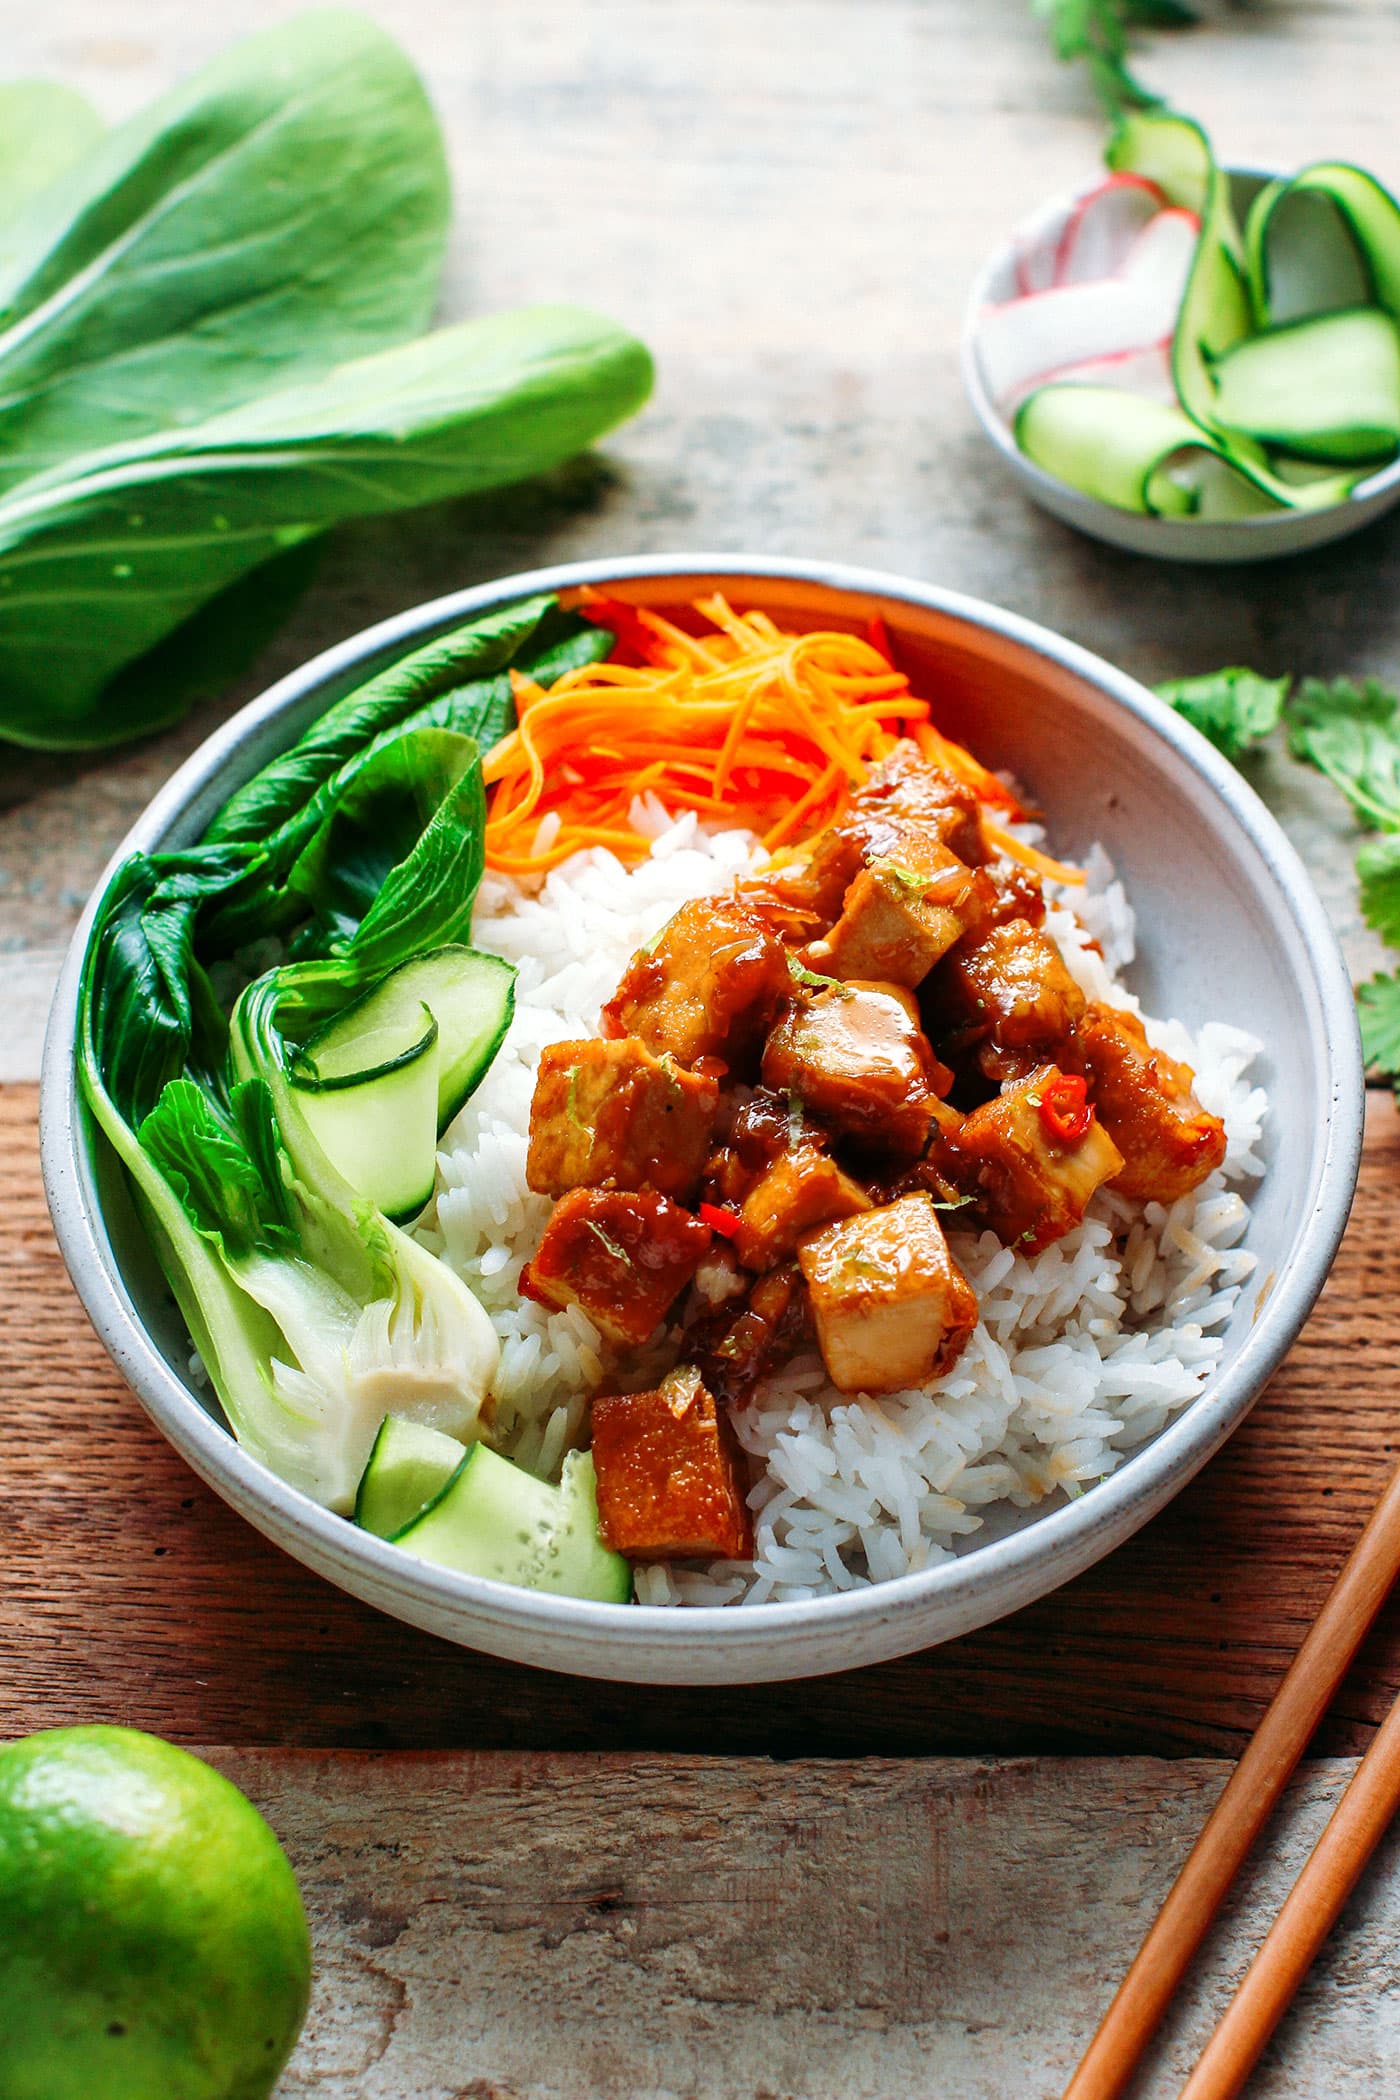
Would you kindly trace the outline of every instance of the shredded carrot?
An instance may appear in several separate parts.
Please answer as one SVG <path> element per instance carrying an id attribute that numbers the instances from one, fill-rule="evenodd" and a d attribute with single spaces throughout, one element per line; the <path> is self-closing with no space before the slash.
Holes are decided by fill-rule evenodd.
<path id="1" fill-rule="evenodd" d="M 1087 880 L 1083 870 L 1056 860 L 1028 843 L 1019 839 L 998 824 L 984 819 L 984 830 L 989 841 L 1004 855 L 1020 862 L 1045 878 L 1062 884 L 1081 885 Z"/>
<path id="2" fill-rule="evenodd" d="M 693 605 L 708 631 L 693 634 L 653 611 L 585 590 L 576 599 L 579 612 L 620 639 L 609 660 L 569 670 L 547 689 L 511 672 L 518 725 L 485 756 L 484 777 L 490 797 L 485 841 L 488 866 L 511 875 L 544 872 L 584 847 L 604 845 L 628 863 L 645 857 L 649 839 L 632 821 L 638 798 L 652 796 L 664 809 L 755 831 L 771 851 L 790 847 L 832 823 L 899 737 L 915 737 L 926 755 L 972 787 L 979 799 L 1013 822 L 1023 814 L 1009 789 L 967 751 L 932 727 L 929 708 L 895 664 L 882 622 L 873 622 L 867 636 L 836 630 L 787 633 L 761 612 L 737 613 L 719 593 Z M 1068 881 L 1076 875 L 997 831 L 1001 848 Z"/>

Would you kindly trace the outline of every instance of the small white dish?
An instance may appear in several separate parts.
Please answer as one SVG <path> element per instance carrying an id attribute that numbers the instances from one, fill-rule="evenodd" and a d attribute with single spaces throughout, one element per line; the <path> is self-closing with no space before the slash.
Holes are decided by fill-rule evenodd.
<path id="1" fill-rule="evenodd" d="M 1018 295 L 1017 256 L 1055 243 L 1089 186 L 1041 205 L 990 258 L 972 287 L 964 322 L 960 360 L 966 392 L 982 429 L 1031 499 L 1061 520 L 1102 541 L 1141 554 L 1183 562 L 1242 563 L 1283 557 L 1325 545 L 1361 529 L 1400 502 L 1400 458 L 1359 484 L 1346 501 L 1319 511 L 1288 511 L 1232 520 L 1160 518 L 1116 508 L 1042 470 L 1021 451 L 1007 421 L 988 391 L 978 351 L 979 320 L 985 307 Z M 1236 169 L 1229 171 L 1236 214 L 1242 218 L 1256 192 L 1275 171 Z"/>

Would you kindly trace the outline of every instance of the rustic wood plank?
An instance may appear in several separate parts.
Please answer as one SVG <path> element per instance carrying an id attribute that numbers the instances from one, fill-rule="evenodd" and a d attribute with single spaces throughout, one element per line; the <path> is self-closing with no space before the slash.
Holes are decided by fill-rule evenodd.
<path id="1" fill-rule="evenodd" d="M 398 1625 L 339 1593 L 264 1542 L 199 1484 L 151 1427 L 89 1331 L 54 1246 L 38 1180 L 32 1088 L 0 1088 L 0 1271 L 7 1312 L 0 1334 L 0 1552 L 0 1733 L 81 1719 L 126 1719 L 180 1740 L 377 1748 L 634 1748 L 805 1755 L 1106 1749 L 1174 1754 L 1239 1751 L 1340 1564 L 1400 1447 L 1395 1401 L 1400 1352 L 1400 1124 L 1390 1095 L 1373 1095 L 1365 1165 L 1354 1218 L 1334 1276 L 1288 1364 L 1226 1450 L 1147 1530 L 1088 1575 L 1018 1616 L 960 1642 L 877 1668 L 808 1683 L 799 1699 L 760 1690 L 608 1686 L 572 1681 L 470 1654 Z M 1343 1690 L 1320 1747 L 1355 1751 L 1400 1686 L 1400 1608 L 1392 1608 Z"/>
<path id="2" fill-rule="evenodd" d="M 877 2100 L 918 2093 L 953 2100 L 1052 2100 L 1227 1774 L 1220 1762 L 903 1760 L 829 1763 L 565 1756 L 332 1757 L 221 1749 L 206 1753 L 264 1808 L 288 1848 L 308 1903 L 318 1964 L 310 2023 L 278 2091 L 283 2100 Z M 1400 1936 L 1400 1838 L 1384 1846 L 1250 2087 L 1251 2100 L 1373 2100 L 1400 2087 L 1396 1952 Z M 1306 1768 L 1193 1974 L 1136 2091 L 1137 2100 L 1168 2100 L 1179 2085 L 1351 1771 L 1349 1760 Z"/>

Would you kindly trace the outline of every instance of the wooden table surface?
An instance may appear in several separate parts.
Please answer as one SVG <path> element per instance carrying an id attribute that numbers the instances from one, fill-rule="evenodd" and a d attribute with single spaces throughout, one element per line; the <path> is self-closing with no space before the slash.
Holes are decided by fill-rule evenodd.
<path id="1" fill-rule="evenodd" d="M 272 1550 L 197 1483 L 152 1430 L 88 1331 L 51 1242 L 33 1137 L 39 1033 L 59 951 L 106 854 L 175 762 L 270 678 L 376 617 L 452 587 L 552 559 L 700 547 L 843 557 L 973 591 L 1047 622 L 1148 679 L 1241 660 L 1268 670 L 1400 674 L 1400 517 L 1318 556 L 1237 572 L 1153 567 L 1086 542 L 1027 507 L 983 446 L 957 384 L 958 315 L 977 262 L 1027 208 L 1090 172 L 1101 135 L 1081 84 L 1053 66 L 1021 0 L 375 0 L 428 77 L 450 141 L 459 202 L 444 308 L 451 316 L 546 296 L 590 300 L 637 328 L 658 355 L 656 402 L 601 454 L 524 491 L 337 535 L 313 590 L 253 672 L 167 737 L 102 758 L 0 753 L 0 1443 L 0 1733 L 100 1716 L 202 1745 L 269 1809 L 307 1887 L 319 1955 L 317 2007 L 283 2090 L 351 2100 L 535 2100 L 535 2095 L 1051 2095 L 1336 1570 L 1400 1445 L 1400 1134 L 1390 1096 L 1374 1095 L 1361 1193 L 1338 1269 L 1293 1357 L 1230 1446 L 1158 1520 L 1096 1570 L 1025 1613 L 945 1649 L 792 1689 L 690 1692 L 588 1684 L 475 1657 L 374 1615 Z M 1277 1 L 1154 45 L 1142 69 L 1245 163 L 1346 155 L 1398 181 L 1396 12 L 1379 0 Z M 1400 1910 L 1390 1854 L 1370 1877 L 1251 2092 L 1355 2100 L 1400 2087 Z M 54 0 L 6 20 L 6 72 L 60 74 L 117 117 L 246 28 L 295 11 L 278 0 Z M 1345 1686 L 1283 1821 L 1141 2090 L 1173 2091 L 1267 1911 L 1400 1681 L 1400 1610 L 1390 1611 Z M 1308 858 L 1360 975 L 1377 959 L 1354 911 L 1350 828 L 1326 789 L 1271 754 L 1256 776 Z"/>

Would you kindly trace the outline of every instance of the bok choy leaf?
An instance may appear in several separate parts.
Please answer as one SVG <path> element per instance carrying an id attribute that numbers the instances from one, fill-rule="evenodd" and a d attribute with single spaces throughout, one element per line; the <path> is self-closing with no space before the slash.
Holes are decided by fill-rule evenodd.
<path id="1" fill-rule="evenodd" d="M 494 1376 L 499 1347 L 488 1317 L 455 1275 L 354 1190 L 321 1149 L 291 1076 L 297 1045 L 400 962 L 466 938 L 482 867 L 485 806 L 477 741 L 457 723 L 510 726 L 509 666 L 546 685 L 569 665 L 606 651 L 611 638 L 542 598 L 433 641 L 344 700 L 226 805 L 203 843 L 165 854 L 136 856 L 117 872 L 101 904 L 85 967 L 79 1061 L 84 1097 L 125 1165 L 160 1260 L 235 1434 L 276 1473 L 329 1507 L 347 1509 L 383 1415 L 402 1414 L 470 1441 Z M 218 920 L 236 898 L 245 931 L 290 933 L 298 957 L 237 988 L 242 979 Z"/>
<path id="2" fill-rule="evenodd" d="M 23 219 L 25 208 L 97 142 L 103 131 L 101 118 L 82 95 L 62 82 L 39 80 L 0 83 L 0 270 L 17 242 L 24 240 Z"/>
<path id="3" fill-rule="evenodd" d="M 651 362 L 640 344 L 595 314 L 563 307 L 531 309 L 456 326 L 341 368 L 324 381 L 262 397 L 204 425 L 93 456 L 65 471 L 32 478 L 0 501 L 0 720 L 10 738 L 51 748 L 75 748 L 145 733 L 169 719 L 167 696 L 130 686 L 120 714 L 97 704 L 105 682 L 209 598 L 264 561 L 343 518 L 395 510 L 518 480 L 564 461 L 640 406 L 651 386 Z"/>
<path id="4" fill-rule="evenodd" d="M 366 17 L 344 10 L 317 10 L 247 38 L 104 137 L 36 197 L 0 241 L 0 487 L 91 450 L 206 419 L 269 389 L 312 378 L 419 333 L 431 321 L 449 224 L 450 198 L 443 142 L 421 83 L 401 48 Z"/>

